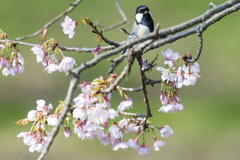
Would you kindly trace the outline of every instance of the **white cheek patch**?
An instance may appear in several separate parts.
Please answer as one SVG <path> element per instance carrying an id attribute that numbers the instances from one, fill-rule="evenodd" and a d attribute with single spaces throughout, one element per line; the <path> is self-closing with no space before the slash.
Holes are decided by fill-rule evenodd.
<path id="1" fill-rule="evenodd" d="M 143 15 L 144 14 L 138 13 L 137 13 L 135 17 L 138 23 L 139 22 L 140 23 L 142 19 Z"/>

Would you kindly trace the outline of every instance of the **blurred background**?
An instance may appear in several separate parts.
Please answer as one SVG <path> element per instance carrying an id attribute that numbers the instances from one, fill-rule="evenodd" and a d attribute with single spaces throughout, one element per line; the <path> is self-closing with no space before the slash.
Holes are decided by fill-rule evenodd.
<path id="1" fill-rule="evenodd" d="M 159 98 L 160 90 L 160 85 L 148 86 L 148 93 L 153 116 L 150 120 L 157 126 L 170 125 L 174 132 L 173 136 L 162 140 L 167 144 L 157 152 L 151 151 L 149 156 L 139 156 L 133 149 L 113 151 L 111 145 L 103 146 L 97 138 L 93 142 L 89 140 L 82 140 L 73 134 L 71 138 L 65 139 L 62 128 L 54 142 L 46 159 L 74 160 L 79 159 L 102 159 L 107 160 L 116 159 L 135 159 L 142 160 L 147 158 L 151 159 L 184 160 L 188 159 L 201 160 L 239 160 L 240 138 L 240 98 L 239 94 L 240 86 L 239 64 L 240 52 L 240 23 L 239 19 L 240 10 L 224 18 L 207 29 L 203 34 L 203 48 L 201 57 L 198 61 L 201 70 L 200 77 L 195 86 L 183 87 L 180 91 L 181 102 L 184 106 L 185 110 L 176 114 L 169 114 L 158 112 L 161 105 Z M 1 88 L 0 97 L 0 159 L 17 160 L 28 160 L 37 159 L 39 152 L 30 153 L 22 138 L 17 138 L 18 133 L 30 130 L 31 125 L 19 126 L 13 123 L 28 116 L 28 111 L 36 108 L 36 100 L 44 99 L 47 104 L 52 103 L 55 108 L 60 100 L 64 100 L 71 77 L 67 77 L 62 73 L 57 72 L 50 74 L 44 71 L 42 64 L 36 62 L 36 57 L 28 46 L 17 46 L 25 59 L 25 72 L 14 77 L 0 75 L 0 84 Z M 65 1 L 45 0 L 25 1 L 12 0 L 6 1 L 0 0 L 1 5 L 0 16 L 0 28 L 7 33 L 9 39 L 27 35 L 39 30 L 44 25 L 59 14 L 68 8 L 67 2 L 74 2 L 74 0 Z M 163 29 L 186 21 L 202 14 L 209 8 L 210 1 L 206 0 L 197 1 L 189 0 L 118 0 L 130 21 L 130 25 L 124 25 L 119 27 L 130 31 L 134 20 L 135 11 L 138 6 L 144 4 L 148 6 L 152 13 L 155 24 L 160 23 Z M 97 20 L 107 26 L 117 23 L 122 19 L 113 0 L 84 0 L 68 16 L 77 21 L 81 20 L 83 15 L 93 21 Z M 75 36 L 71 39 L 64 34 L 60 25 L 65 16 L 61 20 L 52 25 L 48 30 L 47 39 L 52 37 L 58 41 L 60 46 L 81 47 L 96 47 L 95 36 L 89 31 L 90 27 L 82 25 L 76 28 Z M 170 48 L 182 55 L 191 50 L 195 56 L 198 47 L 198 39 L 197 35 L 193 35 L 149 52 L 143 56 L 150 61 L 159 53 L 158 66 L 163 66 L 163 57 L 160 52 Z M 96 66 L 83 72 L 80 81 L 91 81 L 101 75 L 106 79 L 110 64 L 106 59 Z M 132 72 L 128 79 L 119 84 L 124 87 L 136 87 L 140 86 L 138 66 L 135 61 Z M 131 112 L 146 113 L 141 91 L 137 93 L 129 93 L 129 97 L 134 100 L 134 109 L 128 110 Z M 74 57 L 78 65 L 93 58 L 92 53 L 63 52 L 68 56 Z M 118 42 L 127 39 L 127 35 L 114 29 L 103 34 L 108 38 Z M 121 100 L 117 93 L 113 93 L 111 102 L 112 107 L 116 109 Z M 148 78 L 160 79 L 160 72 L 154 69 L 151 73 L 147 73 Z M 23 40 L 27 42 L 42 44 L 40 36 Z M 152 133 L 146 135 L 148 146 L 153 148 L 153 142 Z M 213 1 L 217 6 L 227 0 Z M 125 65 L 121 65 L 117 70 L 118 75 Z M 79 94 L 81 90 L 75 90 L 75 97 Z M 126 135 L 130 137 L 135 138 L 135 135 Z M 161 138 L 158 132 L 156 137 Z M 102 42 L 102 46 L 107 45 Z"/>

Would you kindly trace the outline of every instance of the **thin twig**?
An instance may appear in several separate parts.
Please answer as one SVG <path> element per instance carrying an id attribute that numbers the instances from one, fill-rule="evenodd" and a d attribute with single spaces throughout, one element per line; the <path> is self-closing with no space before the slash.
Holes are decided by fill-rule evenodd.
<path id="1" fill-rule="evenodd" d="M 217 6 L 212 2 L 210 2 L 209 7 L 212 7 L 213 8 Z"/>
<path id="2" fill-rule="evenodd" d="M 203 45 L 201 44 L 203 44 L 202 31 L 201 27 L 199 27 L 198 31 L 197 29 L 197 33 L 199 40 L 199 48 L 196 55 L 194 59 L 187 59 L 184 61 L 193 63 L 196 62 L 198 60 L 201 54 L 202 49 Z"/>
<path id="3" fill-rule="evenodd" d="M 119 114 L 127 115 L 127 116 L 140 117 L 145 117 L 148 115 L 146 114 L 140 114 L 136 113 L 122 112 L 118 111 Z"/>
<path id="4" fill-rule="evenodd" d="M 93 52 L 96 48 L 97 47 L 91 48 L 86 48 L 88 47 L 81 48 L 71 47 L 63 46 L 59 46 L 57 47 L 64 51 L 69 51 L 84 52 Z M 4 43 L 9 42 L 11 42 L 18 45 L 23 45 L 32 47 L 36 46 L 40 46 L 42 44 L 37 44 L 25 42 L 12 40 L 8 39 L 0 39 L 0 42 Z M 100 47 L 101 51 L 105 51 L 115 49 L 113 48 L 117 48 L 115 46 L 111 45 L 107 46 L 104 46 Z M 122 44 L 124 43 L 119 43 Z"/>
<path id="5" fill-rule="evenodd" d="M 121 45 L 117 42 L 112 41 L 103 36 L 102 31 L 99 31 L 96 26 L 96 25 L 93 24 L 91 20 L 88 19 L 87 23 L 94 29 L 90 31 L 92 31 L 92 32 L 100 36 L 102 40 L 110 45 L 115 45 L 113 46 L 117 47 Z"/>
<path id="6" fill-rule="evenodd" d="M 124 69 L 121 73 L 116 79 L 113 84 L 109 85 L 111 86 L 109 87 L 105 90 L 100 93 L 109 93 L 113 91 L 120 82 L 128 73 L 131 68 L 131 67 L 133 63 L 133 59 L 135 58 L 129 58 L 129 62 L 128 63 L 124 68 Z M 130 49 L 128 54 L 129 54 L 130 57 L 132 57 L 133 50 L 131 49 Z"/>
<path id="7" fill-rule="evenodd" d="M 44 30 L 45 29 L 49 27 L 54 23 L 60 19 L 62 17 L 70 12 L 81 2 L 83 1 L 81 0 L 77 0 L 76 2 L 72 3 L 71 4 L 69 8 L 65 11 L 60 14 L 49 22 L 43 26 L 43 28 L 32 34 L 25 36 L 16 38 L 15 40 L 21 40 L 36 36 L 42 33 Z"/>
<path id="8" fill-rule="evenodd" d="M 147 119 L 147 118 L 152 116 L 151 110 L 150 107 L 148 98 L 147 93 L 145 78 L 146 78 L 145 73 L 146 72 L 142 71 L 142 58 L 143 57 L 139 56 L 137 58 L 139 66 L 140 74 L 140 79 L 142 86 L 143 93 L 145 105 L 146 105 L 147 109 L 146 116 L 147 114 L 146 121 Z"/>
<path id="9" fill-rule="evenodd" d="M 142 87 L 132 88 L 127 88 L 118 86 L 115 88 L 119 88 L 120 90 L 133 92 L 137 92 L 142 91 Z"/>
<path id="10" fill-rule="evenodd" d="M 112 25 L 108 27 L 105 27 L 103 24 L 96 21 L 95 20 L 95 24 L 99 27 L 103 28 L 103 31 L 107 31 L 115 28 L 126 23 L 127 24 L 129 24 L 129 22 L 119 3 L 118 0 L 114 0 L 118 9 L 120 13 L 123 18 L 124 19 L 116 24 Z"/>

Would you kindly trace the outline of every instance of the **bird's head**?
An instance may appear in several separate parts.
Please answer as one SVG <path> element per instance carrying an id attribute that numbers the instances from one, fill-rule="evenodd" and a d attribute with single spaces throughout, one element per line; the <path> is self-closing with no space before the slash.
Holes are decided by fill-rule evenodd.
<path id="1" fill-rule="evenodd" d="M 138 7 L 137 6 L 136 13 L 135 17 L 138 24 L 139 23 L 140 23 L 144 20 L 148 19 L 152 19 L 152 15 L 147 6 L 143 5 L 142 5 Z"/>

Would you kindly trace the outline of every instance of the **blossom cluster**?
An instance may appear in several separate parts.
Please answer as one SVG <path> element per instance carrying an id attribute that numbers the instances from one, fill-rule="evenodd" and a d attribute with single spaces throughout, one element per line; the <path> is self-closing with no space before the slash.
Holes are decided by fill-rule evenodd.
<path id="1" fill-rule="evenodd" d="M 51 74 L 52 72 L 57 71 L 62 72 L 66 72 L 69 70 L 73 69 L 74 65 L 76 65 L 76 62 L 74 58 L 65 56 L 64 55 L 61 50 L 57 47 L 58 43 L 54 40 L 53 39 L 49 39 L 41 46 L 35 46 L 31 49 L 36 56 L 36 61 L 40 63 L 42 63 L 45 68 L 45 72 L 47 69 L 47 72 Z M 58 54 L 59 59 L 56 58 L 56 54 Z M 52 49 L 54 53 L 50 53 L 50 52 Z M 61 60 L 60 58 L 60 54 L 63 58 Z"/>
<path id="2" fill-rule="evenodd" d="M 201 78 L 200 77 L 198 73 L 200 72 L 199 65 L 197 62 L 192 63 L 188 63 L 184 61 L 184 60 L 178 53 L 174 53 L 171 49 L 168 49 L 164 52 L 162 52 L 163 56 L 167 59 L 164 63 L 166 66 L 166 68 L 160 67 L 155 68 L 162 73 L 161 78 L 163 82 L 161 91 L 160 95 L 160 99 L 163 105 L 159 110 L 160 111 L 167 113 L 173 112 L 174 113 L 184 110 L 184 106 L 180 103 L 179 93 L 179 89 L 183 86 L 195 85 L 197 78 Z"/>
<path id="3" fill-rule="evenodd" d="M 24 71 L 24 67 L 23 65 L 25 64 L 24 59 L 21 53 L 18 49 L 15 48 L 17 47 L 10 42 L 9 42 L 4 45 L 0 43 L 0 56 L 1 54 L 0 63 L 0 70 L 3 67 L 5 67 L 2 72 L 2 74 L 6 76 L 10 75 L 14 76 L 18 74 L 19 73 L 23 73 Z M 10 58 L 9 57 L 9 56 L 4 57 L 4 50 L 7 50 L 12 47 L 13 51 Z"/>
<path id="4" fill-rule="evenodd" d="M 96 136 L 99 139 L 103 145 L 112 144 L 112 149 L 115 151 L 119 149 L 125 150 L 129 147 L 134 149 L 141 155 L 148 155 L 151 148 L 146 147 L 144 139 L 140 145 L 138 140 L 141 135 L 144 137 L 144 135 L 147 130 L 143 125 L 145 120 L 141 118 L 137 117 L 131 119 L 125 116 L 121 121 L 114 122 L 108 129 L 109 124 L 107 123 L 108 119 L 114 119 L 125 111 L 133 107 L 133 102 L 130 98 L 125 95 L 125 99 L 117 106 L 117 111 L 112 108 L 110 103 L 111 97 L 111 93 L 105 94 L 101 94 L 100 92 L 107 88 L 111 81 L 115 79 L 117 75 L 111 75 L 107 81 L 106 81 L 101 77 L 97 79 L 90 83 L 85 82 L 82 84 L 80 86 L 82 92 L 74 99 L 75 105 L 74 104 L 73 116 L 74 132 L 79 138 L 84 139 L 89 139 L 93 141 Z M 174 133 L 169 126 L 161 127 L 147 126 L 149 127 L 148 132 L 154 130 L 154 128 L 159 128 L 162 138 L 166 138 Z M 162 141 L 157 139 L 154 134 L 154 150 L 158 151 L 160 146 L 162 147 L 166 144 Z M 124 140 L 123 135 L 131 132 L 135 133 L 138 136 L 134 139 Z M 105 130 L 108 128 L 106 132 Z"/>
<path id="5" fill-rule="evenodd" d="M 37 105 L 36 110 L 30 110 L 28 113 L 27 118 L 24 119 L 17 122 L 16 123 L 16 124 L 25 125 L 28 123 L 33 123 L 33 124 L 30 131 L 28 132 L 22 132 L 17 135 L 17 137 L 23 137 L 24 144 L 30 146 L 29 151 L 32 152 L 36 151 L 41 152 L 45 147 L 48 141 L 49 137 L 49 133 L 47 132 L 46 131 L 48 125 L 56 125 L 56 124 L 58 121 L 58 116 L 54 115 L 49 115 L 49 111 L 54 108 L 53 107 L 51 103 L 47 106 L 44 100 L 37 100 Z"/>

